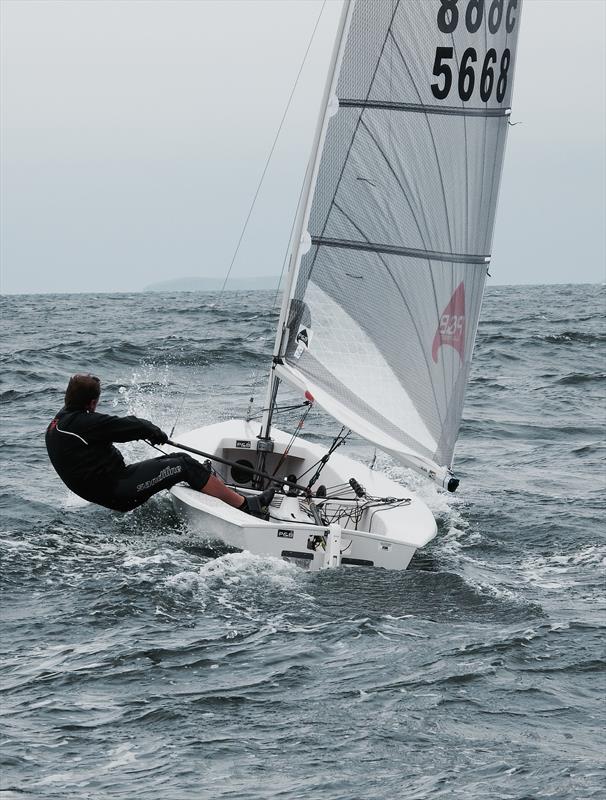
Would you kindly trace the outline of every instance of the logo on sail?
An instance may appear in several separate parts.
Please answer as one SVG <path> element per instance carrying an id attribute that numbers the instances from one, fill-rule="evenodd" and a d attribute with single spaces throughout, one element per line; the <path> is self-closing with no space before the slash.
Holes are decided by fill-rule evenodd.
<path id="1" fill-rule="evenodd" d="M 304 352 L 309 348 L 313 333 L 310 329 L 300 324 L 296 339 L 297 345 L 294 355 L 294 358 L 299 359 L 303 352 Z"/>
<path id="2" fill-rule="evenodd" d="M 464 284 L 462 281 L 455 291 L 441 315 L 438 327 L 433 340 L 432 355 L 435 364 L 438 360 L 438 352 L 441 346 L 450 344 L 459 354 L 460 358 L 464 360 L 465 340 L 465 297 Z"/>

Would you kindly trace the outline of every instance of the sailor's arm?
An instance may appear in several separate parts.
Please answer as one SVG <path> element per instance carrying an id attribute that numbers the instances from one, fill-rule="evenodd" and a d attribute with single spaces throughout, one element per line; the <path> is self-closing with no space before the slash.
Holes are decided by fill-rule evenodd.
<path id="1" fill-rule="evenodd" d="M 91 442 L 127 442 L 142 439 L 146 439 L 155 444 L 162 444 L 169 438 L 160 428 L 149 421 L 135 416 L 121 417 L 95 413 L 88 415 L 86 437 Z"/>

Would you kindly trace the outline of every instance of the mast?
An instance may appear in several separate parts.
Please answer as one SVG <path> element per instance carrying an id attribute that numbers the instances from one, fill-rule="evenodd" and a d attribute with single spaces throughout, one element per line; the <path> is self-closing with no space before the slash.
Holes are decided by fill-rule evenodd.
<path id="1" fill-rule="evenodd" d="M 311 244 L 306 232 L 328 124 L 330 119 L 338 109 L 338 101 L 336 97 L 336 87 L 355 0 L 344 0 L 334 44 L 310 155 L 289 247 L 290 257 L 277 329 L 259 439 L 267 441 L 270 437 L 273 408 L 278 389 L 279 379 L 275 373 L 276 364 L 280 362 L 288 337 L 287 322 L 293 288 L 296 284 L 302 257 Z"/>

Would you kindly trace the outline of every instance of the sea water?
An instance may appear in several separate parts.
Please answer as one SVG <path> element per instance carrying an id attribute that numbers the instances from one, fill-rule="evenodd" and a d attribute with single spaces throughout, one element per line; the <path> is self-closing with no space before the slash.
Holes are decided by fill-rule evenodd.
<path id="1" fill-rule="evenodd" d="M 313 575 L 279 560 L 232 552 L 195 537 L 178 521 L 166 492 L 131 514 L 119 515 L 70 495 L 48 464 L 43 430 L 60 406 L 67 379 L 76 371 L 93 371 L 103 382 L 100 412 L 141 415 L 170 430 L 183 403 L 175 432 L 245 414 L 253 395 L 252 414 L 260 412 L 277 314 L 272 293 L 9 296 L 2 300 L 5 333 L 2 360 L 2 618 L 1 798 L 255 799 L 390 800 L 397 798 L 602 799 L 606 794 L 605 748 L 604 454 L 605 289 L 585 286 L 490 288 L 486 296 L 456 459 L 462 487 L 449 496 L 379 454 L 377 468 L 419 492 L 438 518 L 439 536 L 402 572 L 348 568 Z M 328 446 L 339 426 L 315 409 L 306 420 L 305 436 Z M 355 438 L 341 452 L 367 463 L 373 448 Z M 143 442 L 122 447 L 130 461 L 155 455 Z M 299 418 L 296 410 L 280 417 L 279 426 L 292 431 Z"/>

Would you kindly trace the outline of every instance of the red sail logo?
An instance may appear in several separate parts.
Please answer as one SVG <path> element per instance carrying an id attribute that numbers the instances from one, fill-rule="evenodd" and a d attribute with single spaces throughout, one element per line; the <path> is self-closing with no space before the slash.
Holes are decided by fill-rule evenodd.
<path id="1" fill-rule="evenodd" d="M 438 351 L 442 345 L 449 345 L 457 351 L 462 360 L 464 359 L 465 341 L 465 298 L 464 283 L 461 281 L 441 315 L 438 327 L 433 340 L 432 355 L 435 364 L 438 360 Z"/>

